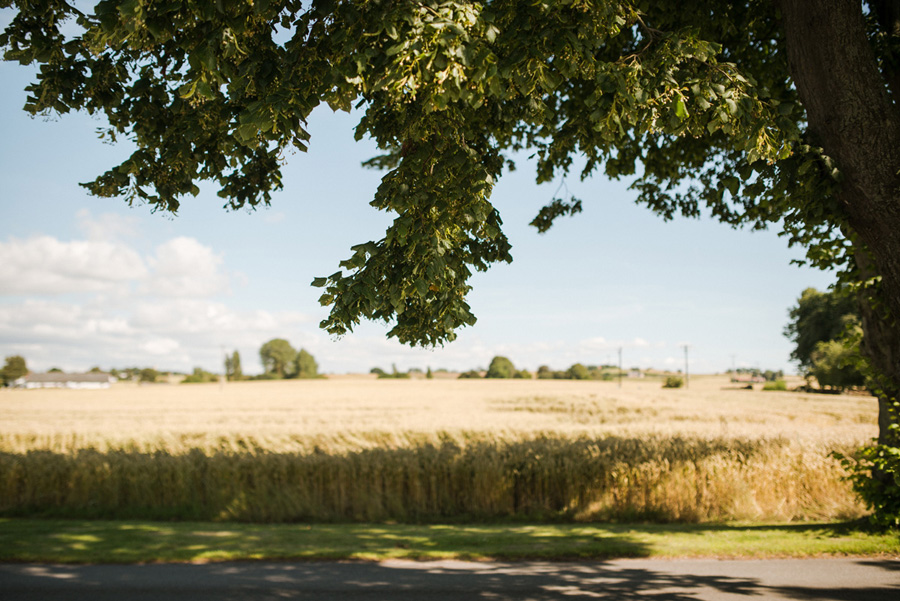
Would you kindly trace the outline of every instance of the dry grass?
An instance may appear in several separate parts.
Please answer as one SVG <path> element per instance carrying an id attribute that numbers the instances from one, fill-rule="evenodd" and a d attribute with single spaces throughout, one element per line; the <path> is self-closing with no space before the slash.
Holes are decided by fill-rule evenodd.
<path id="1" fill-rule="evenodd" d="M 99 391 L 3 391 L 0 395 L 0 509 L 3 513 L 273 521 L 324 520 L 378 520 L 423 521 L 509 517 L 535 519 L 697 521 L 846 519 L 863 512 L 828 452 L 849 451 L 876 435 L 876 404 L 872 398 L 732 390 L 724 378 L 692 378 L 690 389 L 662 389 L 659 382 L 626 380 L 620 390 L 615 382 L 442 380 L 331 380 L 231 383 L 226 386 L 121 386 Z"/>

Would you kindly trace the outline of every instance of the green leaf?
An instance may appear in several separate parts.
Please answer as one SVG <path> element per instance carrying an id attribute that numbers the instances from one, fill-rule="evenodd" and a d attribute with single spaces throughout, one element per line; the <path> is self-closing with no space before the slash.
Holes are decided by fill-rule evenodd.
<path id="1" fill-rule="evenodd" d="M 727 176 L 722 179 L 723 184 L 728 190 L 732 196 L 736 196 L 740 185 L 740 182 L 737 177 L 731 176 Z"/>

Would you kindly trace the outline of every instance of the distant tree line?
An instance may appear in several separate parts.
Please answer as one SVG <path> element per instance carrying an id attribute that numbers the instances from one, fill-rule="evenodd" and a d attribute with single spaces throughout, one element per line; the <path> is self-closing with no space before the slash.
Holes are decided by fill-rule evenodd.
<path id="1" fill-rule="evenodd" d="M 763 370 L 759 368 L 751 368 L 741 367 L 739 368 L 731 369 L 726 372 L 731 374 L 733 378 L 736 376 L 748 376 L 752 378 L 759 378 L 767 382 L 771 382 L 781 380 L 784 378 L 784 371 L 767 369 Z"/>
<path id="2" fill-rule="evenodd" d="M 461 373 L 459 377 L 463 379 L 481 378 L 502 379 L 556 379 L 579 380 L 611 380 L 619 375 L 619 367 L 610 365 L 591 365 L 587 366 L 581 363 L 576 363 L 564 370 L 554 370 L 546 365 L 541 365 L 535 373 L 522 369 L 517 369 L 509 358 L 502 356 L 495 356 L 486 371 L 478 370 L 470 370 Z"/>

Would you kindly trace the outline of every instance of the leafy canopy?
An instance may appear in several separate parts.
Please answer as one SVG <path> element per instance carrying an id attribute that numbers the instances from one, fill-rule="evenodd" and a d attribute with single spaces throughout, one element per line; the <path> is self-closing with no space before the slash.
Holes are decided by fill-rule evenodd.
<path id="1" fill-rule="evenodd" d="M 301 348 L 296 357 L 296 377 L 303 379 L 306 378 L 314 378 L 318 377 L 318 366 L 312 354 Z"/>
<path id="2" fill-rule="evenodd" d="M 19 355 L 14 355 L 5 357 L 4 365 L 0 372 L 0 383 L 4 386 L 10 385 L 16 380 L 28 374 L 29 372 L 25 358 Z"/>
<path id="3" fill-rule="evenodd" d="M 286 339 L 277 338 L 268 341 L 261 346 L 259 352 L 260 358 L 265 374 L 281 378 L 290 376 L 295 373 L 297 352 Z"/>
<path id="4" fill-rule="evenodd" d="M 783 333 L 797 345 L 791 353 L 791 358 L 803 368 L 808 369 L 813 365 L 813 355 L 818 343 L 839 340 L 855 326 L 859 325 L 858 307 L 853 296 L 839 292 L 821 292 L 813 288 L 807 288 L 801 294 L 796 305 L 787 312 L 790 320 Z"/>
<path id="5" fill-rule="evenodd" d="M 511 360 L 506 357 L 500 356 L 495 356 L 492 360 L 489 366 L 485 377 L 490 378 L 499 378 L 504 379 L 513 378 L 516 374 L 516 370 Z"/>
<path id="6" fill-rule="evenodd" d="M 336 110 L 364 109 L 355 136 L 372 138 L 385 153 L 368 163 L 387 171 L 370 204 L 397 216 L 382 238 L 357 245 L 335 273 L 314 280 L 331 315 L 320 324 L 331 334 L 343 335 L 365 318 L 393 323 L 389 335 L 409 344 L 435 345 L 454 339 L 458 328 L 476 322 L 466 299 L 471 273 L 511 259 L 510 246 L 489 196 L 515 150 L 532 149 L 537 159 L 537 180 L 543 182 L 568 173 L 576 156 L 585 157 L 584 178 L 599 170 L 611 177 L 633 177 L 638 201 L 665 217 L 699 214 L 703 206 L 724 222 L 759 227 L 780 219 L 792 241 L 808 245 L 810 260 L 817 265 L 845 264 L 847 243 L 840 231 L 840 211 L 830 204 L 829 185 L 839 175 L 828 158 L 804 139 L 804 113 L 789 78 L 771 3 L 753 0 L 736 4 L 699 0 L 671 3 L 604 0 L 490 1 L 258 0 L 211 2 L 204 0 L 103 0 L 84 13 L 63 0 L 0 0 L 19 11 L 0 39 L 6 59 L 41 66 L 24 108 L 33 113 L 83 111 L 106 116 L 105 138 L 132 140 L 138 149 L 127 159 L 84 186 L 98 196 L 120 196 L 174 213 L 186 196 L 198 194 L 197 181 L 214 180 L 228 208 L 267 204 L 281 184 L 281 159 L 289 149 L 306 150 L 310 137 L 304 125 L 312 110 L 323 103 Z M 553 198 L 532 223 L 544 232 L 555 218 L 580 211 L 579 199 Z"/>

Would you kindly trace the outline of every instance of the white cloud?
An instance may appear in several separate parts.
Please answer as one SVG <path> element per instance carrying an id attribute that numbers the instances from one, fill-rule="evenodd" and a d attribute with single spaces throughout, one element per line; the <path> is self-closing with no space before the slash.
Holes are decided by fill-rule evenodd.
<path id="1" fill-rule="evenodd" d="M 0 304 L 0 346 L 7 352 L 25 352 L 30 365 L 37 369 L 59 366 L 65 369 L 85 369 L 94 365 L 122 367 L 136 365 L 187 371 L 198 365 L 211 370 L 221 368 L 221 349 L 240 349 L 248 366 L 252 366 L 255 353 L 263 342 L 274 337 L 286 337 L 296 344 L 303 338 L 301 329 L 310 330 L 308 316 L 299 312 L 238 311 L 219 303 L 195 299 L 164 299 L 158 302 L 139 301 L 133 307 L 115 310 L 102 303 L 79 304 L 29 298 L 21 303 Z M 312 334 L 311 342 L 321 337 Z"/>
<path id="2" fill-rule="evenodd" d="M 222 346 L 253 354 L 265 340 L 275 337 L 297 337 L 302 329 L 310 329 L 311 316 L 297 311 L 237 310 L 210 297 L 228 291 L 229 279 L 223 255 L 193 238 L 179 236 L 157 246 L 150 257 L 144 257 L 116 237 L 135 235 L 130 220 L 113 215 L 96 218 L 84 210 L 78 216 L 83 231 L 91 239 L 66 242 L 46 235 L 25 240 L 10 238 L 0 244 L 0 293 L 6 297 L 0 303 L 0 346 L 6 352 L 25 352 L 36 370 L 56 366 L 68 369 L 85 369 L 94 365 L 112 366 L 147 365 L 168 369 L 188 370 L 199 365 L 211 370 L 220 367 Z M 59 296 L 74 293 L 79 296 Z"/>
<path id="3" fill-rule="evenodd" d="M 273 224 L 277 224 L 283 222 L 286 218 L 286 214 L 280 211 L 275 213 L 270 212 L 265 215 L 264 220 L 266 223 Z"/>
<path id="4" fill-rule="evenodd" d="M 96 216 L 86 209 L 80 209 L 76 216 L 78 228 L 92 241 L 114 241 L 132 238 L 138 235 L 138 220 L 134 217 L 121 215 L 113 213 L 106 213 Z"/>
<path id="5" fill-rule="evenodd" d="M 228 291 L 228 276 L 220 271 L 224 258 L 195 239 L 186 237 L 178 237 L 158 246 L 154 257 L 148 260 L 151 270 L 151 274 L 143 291 L 148 294 L 159 296 L 180 297 L 205 297 Z"/>
<path id="6" fill-rule="evenodd" d="M 24 240 L 11 238 L 6 242 L 0 242 L 0 293 L 10 295 L 43 294 L 58 294 L 74 292 L 90 292 L 107 290 L 147 276 L 145 263 L 137 252 L 123 244 L 105 241 L 78 241 L 64 242 L 49 236 L 40 236 Z"/>
<path id="7" fill-rule="evenodd" d="M 179 342 L 171 338 L 155 338 L 150 340 L 149 340 L 140 345 L 141 349 L 150 354 L 155 356 L 170 355 L 176 351 L 180 346 Z"/>

